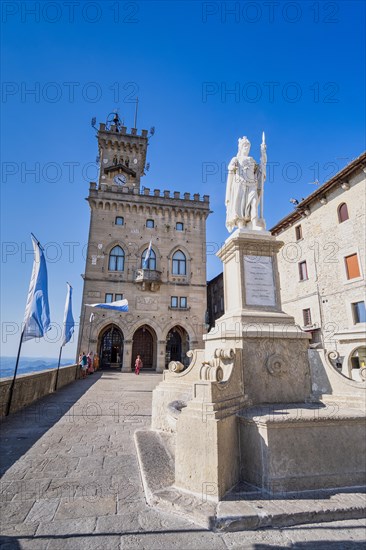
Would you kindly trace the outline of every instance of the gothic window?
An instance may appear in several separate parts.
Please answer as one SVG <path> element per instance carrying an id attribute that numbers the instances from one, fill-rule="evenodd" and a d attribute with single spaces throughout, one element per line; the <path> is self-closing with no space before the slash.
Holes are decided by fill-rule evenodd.
<path id="1" fill-rule="evenodd" d="M 173 254 L 172 261 L 172 273 L 175 275 L 186 275 L 186 257 L 182 251 L 179 250 Z"/>
<path id="2" fill-rule="evenodd" d="M 108 267 L 109 271 L 123 271 L 124 269 L 124 261 L 125 255 L 123 250 L 120 246 L 116 245 L 111 251 L 109 257 L 109 262 Z"/>
<path id="3" fill-rule="evenodd" d="M 156 270 L 156 255 L 153 249 L 151 249 L 149 258 L 147 262 L 147 267 L 146 267 L 143 269 Z M 148 249 L 146 248 L 143 252 L 141 258 L 141 267 L 143 267 L 143 263 Z"/>
<path id="4" fill-rule="evenodd" d="M 347 205 L 346 203 L 342 203 L 338 208 L 338 220 L 340 224 L 350 218 L 349 217 Z"/>

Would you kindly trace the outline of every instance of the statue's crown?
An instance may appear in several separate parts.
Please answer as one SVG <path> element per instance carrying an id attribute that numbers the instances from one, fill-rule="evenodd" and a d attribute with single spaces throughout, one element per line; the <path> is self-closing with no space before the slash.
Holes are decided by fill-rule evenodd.
<path id="1" fill-rule="evenodd" d="M 239 152 L 243 146 L 249 150 L 251 145 L 250 142 L 246 136 L 243 137 L 238 139 L 238 146 Z"/>
<path id="2" fill-rule="evenodd" d="M 249 143 L 249 141 L 247 137 L 245 136 L 243 137 L 238 139 L 238 144 L 241 145 L 245 143 Z"/>

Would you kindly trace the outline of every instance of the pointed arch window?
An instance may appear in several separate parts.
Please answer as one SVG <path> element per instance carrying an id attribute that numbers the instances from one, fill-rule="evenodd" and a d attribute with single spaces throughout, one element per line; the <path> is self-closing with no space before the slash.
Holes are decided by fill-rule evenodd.
<path id="1" fill-rule="evenodd" d="M 172 273 L 175 275 L 186 275 L 186 265 L 187 263 L 185 254 L 180 250 L 178 250 L 173 254 L 172 261 Z"/>
<path id="2" fill-rule="evenodd" d="M 346 203 L 342 203 L 338 208 L 338 219 L 339 223 L 341 223 L 349 219 L 349 217 L 347 205 Z"/>
<path id="3" fill-rule="evenodd" d="M 147 261 L 147 267 L 145 267 L 145 269 L 152 270 L 156 270 L 156 255 L 153 249 L 151 248 L 149 257 Z M 143 269 L 143 263 L 148 250 L 148 248 L 146 248 L 143 252 L 141 256 L 141 266 Z"/>
<path id="4" fill-rule="evenodd" d="M 108 267 L 109 271 L 123 271 L 124 269 L 124 265 L 125 255 L 123 249 L 119 246 L 118 245 L 113 248 L 112 249 L 109 256 L 109 260 Z"/>

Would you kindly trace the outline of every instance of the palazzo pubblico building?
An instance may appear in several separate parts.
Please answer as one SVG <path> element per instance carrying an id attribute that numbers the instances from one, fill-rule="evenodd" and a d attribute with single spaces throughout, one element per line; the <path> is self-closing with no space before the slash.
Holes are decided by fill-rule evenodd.
<path id="1" fill-rule="evenodd" d="M 171 360 L 178 360 L 186 364 L 189 360 L 185 352 L 201 346 L 207 306 L 206 261 L 206 220 L 210 212 L 208 196 L 193 195 L 166 190 L 141 188 L 141 179 L 145 171 L 149 131 L 133 128 L 129 131 L 121 122 L 117 114 L 105 124 L 101 122 L 97 134 L 100 168 L 98 182 L 91 182 L 87 199 L 90 207 L 90 225 L 81 314 L 81 325 L 78 350 L 97 352 L 101 368 L 120 368 L 126 372 L 130 372 L 138 353 L 142 358 L 144 368 L 161 373 Z M 128 299 L 129 309 L 128 313 L 88 307 L 89 304 L 114 302 L 121 299 Z M 147 265 L 142 264 L 151 241 L 151 251 Z"/>

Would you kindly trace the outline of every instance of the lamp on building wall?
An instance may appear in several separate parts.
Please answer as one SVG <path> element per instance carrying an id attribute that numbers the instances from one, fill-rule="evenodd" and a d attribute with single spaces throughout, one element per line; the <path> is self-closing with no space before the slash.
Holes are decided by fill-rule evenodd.
<path id="1" fill-rule="evenodd" d="M 341 188 L 344 190 L 349 190 L 350 188 L 350 186 L 349 182 L 345 182 L 341 183 Z"/>

